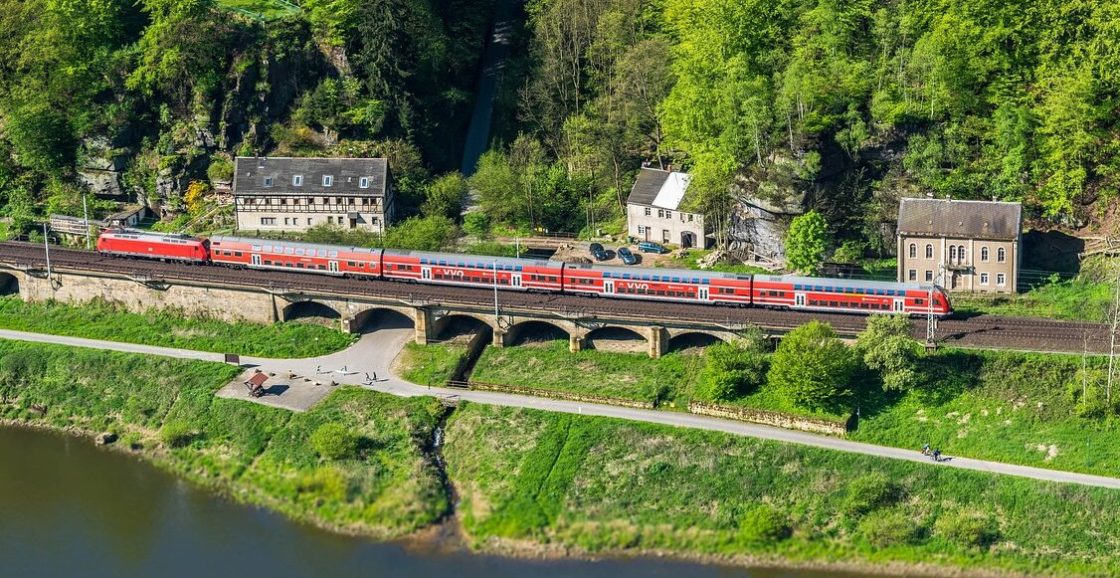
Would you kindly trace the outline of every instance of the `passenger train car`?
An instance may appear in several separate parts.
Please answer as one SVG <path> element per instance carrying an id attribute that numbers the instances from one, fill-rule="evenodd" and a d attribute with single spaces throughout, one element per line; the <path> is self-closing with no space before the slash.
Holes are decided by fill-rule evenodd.
<path id="1" fill-rule="evenodd" d="M 341 246 L 216 235 L 210 239 L 118 229 L 105 231 L 98 239 L 97 248 L 102 254 L 258 269 L 286 270 L 355 278 L 384 279 L 428 284 L 481 287 L 517 291 L 557 292 L 615 298 L 763 307 L 782 309 L 863 314 L 888 313 L 947 316 L 953 311 L 944 289 L 931 285 L 792 276 L 738 274 L 691 270 L 573 264 L 556 261 Z"/>

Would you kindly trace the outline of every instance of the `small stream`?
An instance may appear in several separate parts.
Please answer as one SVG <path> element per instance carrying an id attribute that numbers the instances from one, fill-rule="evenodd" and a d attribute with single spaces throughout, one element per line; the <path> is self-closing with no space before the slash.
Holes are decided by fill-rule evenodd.
<path id="1" fill-rule="evenodd" d="M 70 576 L 93 578 L 236 576 L 264 576 L 269 578 L 326 577 L 462 578 L 656 578 L 861 578 L 856 575 L 813 571 L 736 569 L 651 559 L 530 561 L 472 554 L 461 550 L 429 549 L 337 535 L 291 521 L 269 511 L 239 505 L 185 483 L 133 456 L 97 448 L 89 440 L 17 428 L 2 428 L 0 436 L 0 575 L 24 578 Z M 433 436 L 433 450 L 442 445 L 442 426 Z"/>

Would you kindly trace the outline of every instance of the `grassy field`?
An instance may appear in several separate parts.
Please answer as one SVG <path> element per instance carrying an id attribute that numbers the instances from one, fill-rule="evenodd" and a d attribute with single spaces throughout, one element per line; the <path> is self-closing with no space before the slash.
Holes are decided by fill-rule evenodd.
<path id="1" fill-rule="evenodd" d="M 651 359 L 644 353 L 618 353 L 590 350 L 570 353 L 568 340 L 557 340 L 535 345 L 499 348 L 488 347 L 477 362 L 472 377 L 476 381 L 562 390 L 596 395 L 665 403 L 687 395 L 691 391 L 703 360 L 702 356 L 677 353 L 671 353 L 657 360 Z"/>
<path id="2" fill-rule="evenodd" d="M 448 505 L 437 476 L 421 449 L 438 421 L 439 404 L 430 398 L 403 399 L 354 388 L 339 389 L 307 413 L 299 413 L 216 397 L 212 394 L 239 371 L 226 365 L 17 342 L 0 341 L 0 417 L 60 428 L 77 428 L 89 432 L 112 431 L 122 436 L 117 445 L 137 447 L 141 455 L 192 480 L 248 502 L 263 505 L 320 525 L 386 537 L 404 535 L 437 519 Z M 307 441 L 317 427 L 328 421 L 341 423 L 358 437 L 358 453 L 345 459 L 329 460 L 319 457 Z M 46 408 L 41 416 L 34 407 Z"/>
<path id="3" fill-rule="evenodd" d="M 1078 384 L 1077 373 L 1082 361 L 1079 356 L 964 350 L 942 350 L 930 361 L 927 372 L 935 381 L 932 386 L 904 395 L 889 395 L 863 401 L 860 424 L 849 436 L 855 439 L 891 446 L 918 448 L 927 442 L 949 454 L 1057 469 L 1086 472 L 1112 476 L 1120 475 L 1120 447 L 1115 442 L 1120 432 L 1120 418 L 1079 417 L 1068 389 Z M 1105 360 L 1089 359 L 1090 366 L 1100 366 Z"/>
<path id="4" fill-rule="evenodd" d="M 1013 569 L 1047 576 L 1066 575 L 1115 576 L 1120 570 L 1120 492 L 1047 483 L 834 452 L 725 435 L 607 419 L 468 404 L 458 410 L 449 423 L 445 453 L 449 470 L 461 496 L 460 519 L 473 544 L 484 547 L 496 538 L 545 542 L 594 552 L 647 550 L 807 561 L 904 561 L 952 567 Z"/>
<path id="5" fill-rule="evenodd" d="M 298 12 L 300 8 L 295 3 L 284 0 L 218 0 L 217 5 L 242 13 L 248 13 L 257 18 L 268 20 L 283 17 Z"/>
<path id="6" fill-rule="evenodd" d="M 413 342 L 408 342 L 396 362 L 396 368 L 401 378 L 416 384 L 442 386 L 450 379 L 459 362 L 467 352 L 467 344 L 440 344 L 420 345 Z"/>
<path id="7" fill-rule="evenodd" d="M 1058 319 L 1097 321 L 1104 319 L 1112 296 L 1112 288 L 1109 284 L 1081 279 L 1073 279 L 1044 284 L 1029 291 L 1014 295 L 955 295 L 951 299 L 954 310 L 963 313 L 978 312 L 1010 316 L 1044 317 Z"/>
<path id="8" fill-rule="evenodd" d="M 266 325 L 247 323 L 234 323 L 189 317 L 180 312 L 167 310 L 141 314 L 131 313 L 104 302 L 92 302 L 78 306 L 54 302 L 24 302 L 17 296 L 0 297 L 0 328 L 151 345 L 276 358 L 311 357 L 338 351 L 352 344 L 355 337 L 340 331 L 312 324 L 296 323 L 281 323 Z"/>

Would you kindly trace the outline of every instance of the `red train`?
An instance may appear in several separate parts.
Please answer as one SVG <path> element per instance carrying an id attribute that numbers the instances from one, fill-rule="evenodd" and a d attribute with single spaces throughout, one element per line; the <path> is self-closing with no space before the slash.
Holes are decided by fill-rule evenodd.
<path id="1" fill-rule="evenodd" d="M 740 274 L 657 268 L 617 267 L 471 255 L 338 246 L 218 235 L 210 239 L 127 230 L 109 230 L 100 235 L 96 248 L 103 254 L 250 268 L 311 272 L 326 275 L 396 280 L 441 285 L 471 286 L 521 291 L 558 292 L 618 298 L 780 308 L 785 309 L 869 314 L 879 312 L 947 316 L 952 312 L 948 296 L 941 287 L 917 284 L 790 276 Z"/>

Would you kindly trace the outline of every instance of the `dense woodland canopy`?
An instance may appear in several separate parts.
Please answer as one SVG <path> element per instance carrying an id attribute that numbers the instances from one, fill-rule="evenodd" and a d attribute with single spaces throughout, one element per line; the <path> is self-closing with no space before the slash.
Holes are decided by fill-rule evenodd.
<path id="1" fill-rule="evenodd" d="M 1120 156 L 1120 3 L 1097 0 L 527 0 L 499 97 L 493 145 L 471 182 L 494 223 L 571 231 L 616 220 L 633 175 L 643 161 L 684 167 L 694 173 L 695 204 L 724 225 L 734 193 L 776 197 L 805 191 L 837 240 L 874 238 L 880 222 L 890 220 L 902 194 L 1022 200 L 1033 217 L 1076 226 L 1105 214 L 1116 196 Z M 418 212 L 430 192 L 433 212 L 454 217 L 456 201 L 429 184 L 435 175 L 457 168 L 494 0 L 302 0 L 298 11 L 268 20 L 244 17 L 211 0 L 0 0 L 0 202 L 18 226 L 38 210 L 67 210 L 80 197 L 77 170 L 100 158 L 115 161 L 124 169 L 124 190 L 175 210 L 190 181 L 226 178 L 233 154 L 389 155 L 409 207 Z"/>

